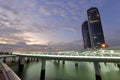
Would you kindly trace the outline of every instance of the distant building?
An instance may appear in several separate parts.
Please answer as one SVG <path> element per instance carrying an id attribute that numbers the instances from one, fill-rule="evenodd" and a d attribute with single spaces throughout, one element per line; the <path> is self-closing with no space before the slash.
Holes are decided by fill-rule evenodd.
<path id="1" fill-rule="evenodd" d="M 98 9 L 95 7 L 93 7 L 87 10 L 88 20 L 89 33 L 90 35 L 91 47 L 96 49 L 97 48 L 106 47 L 102 44 L 105 44 L 104 35 L 101 22 L 100 15 Z"/>
<path id="2" fill-rule="evenodd" d="M 91 45 L 89 32 L 88 25 L 88 21 L 85 21 L 82 25 L 82 34 L 83 38 L 84 48 L 85 49 L 91 48 Z"/>

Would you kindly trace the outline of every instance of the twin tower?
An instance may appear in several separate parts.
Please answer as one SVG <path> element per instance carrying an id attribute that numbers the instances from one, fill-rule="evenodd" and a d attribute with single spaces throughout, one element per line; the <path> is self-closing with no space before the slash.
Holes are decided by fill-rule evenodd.
<path id="1" fill-rule="evenodd" d="M 87 10 L 88 21 L 85 21 L 82 25 L 82 32 L 84 45 L 84 49 L 93 49 L 106 48 L 107 46 L 107 44 L 105 42 L 104 35 L 101 22 L 100 15 L 98 9 L 95 7 L 91 7 L 91 8 Z"/>

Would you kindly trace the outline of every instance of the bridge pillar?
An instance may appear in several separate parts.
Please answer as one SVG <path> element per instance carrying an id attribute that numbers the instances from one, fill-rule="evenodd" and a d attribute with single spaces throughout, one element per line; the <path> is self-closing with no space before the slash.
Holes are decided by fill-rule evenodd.
<path id="1" fill-rule="evenodd" d="M 36 61 L 36 58 L 33 58 L 33 61 Z"/>
<path id="2" fill-rule="evenodd" d="M 78 63 L 76 61 L 75 66 L 76 67 L 78 67 Z"/>
<path id="3" fill-rule="evenodd" d="M 63 64 L 65 64 L 65 61 L 63 59 Z"/>
<path id="4" fill-rule="evenodd" d="M 31 56 L 31 61 L 33 61 L 33 58 Z"/>
<path id="5" fill-rule="evenodd" d="M 29 64 L 30 60 L 31 59 L 27 58 L 27 64 Z"/>
<path id="6" fill-rule="evenodd" d="M 36 58 L 33 58 L 33 61 L 36 61 Z"/>
<path id="7" fill-rule="evenodd" d="M 36 61 L 36 58 L 34 58 L 34 61 Z"/>
<path id="8" fill-rule="evenodd" d="M 120 70 L 120 64 L 117 64 L 117 66 Z"/>
<path id="9" fill-rule="evenodd" d="M 104 62 L 105 66 L 107 65 L 106 62 Z"/>
<path id="10" fill-rule="evenodd" d="M 29 60 L 32 61 L 30 56 Z"/>
<path id="11" fill-rule="evenodd" d="M 98 62 L 94 62 L 95 74 L 95 76 L 96 80 L 102 80 L 101 77 L 100 66 Z"/>
<path id="12" fill-rule="evenodd" d="M 40 80 L 45 80 L 45 72 L 46 60 L 41 60 L 41 71 Z"/>
<path id="13" fill-rule="evenodd" d="M 16 58 L 14 57 L 12 57 L 12 63 L 15 62 Z"/>
<path id="14" fill-rule="evenodd" d="M 39 61 L 39 58 L 37 58 L 37 61 Z"/>
<path id="15" fill-rule="evenodd" d="M 34 58 L 32 58 L 32 61 L 34 61 Z"/>
<path id="16" fill-rule="evenodd" d="M 37 61 L 37 58 L 35 58 L 35 61 Z"/>
<path id="17" fill-rule="evenodd" d="M 60 63 L 60 60 L 58 60 L 58 63 Z"/>
<path id="18" fill-rule="evenodd" d="M 23 70 L 24 64 L 24 57 L 19 57 L 19 69 L 22 70 Z"/>
<path id="19" fill-rule="evenodd" d="M 6 63 L 6 57 L 4 57 L 3 60 L 4 63 Z"/>

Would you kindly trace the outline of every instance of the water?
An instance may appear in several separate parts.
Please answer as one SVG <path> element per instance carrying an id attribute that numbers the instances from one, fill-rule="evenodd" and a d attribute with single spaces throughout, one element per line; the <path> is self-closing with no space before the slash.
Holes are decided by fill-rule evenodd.
<path id="1" fill-rule="evenodd" d="M 62 60 L 60 63 L 53 61 L 47 61 L 46 64 L 46 75 L 45 80 L 95 80 L 95 73 L 94 66 L 92 62 L 78 62 L 78 66 L 75 66 L 75 64 L 76 62 L 69 61 L 65 61 L 65 64 L 62 63 Z M 19 72 L 17 67 L 19 66 L 15 65 L 12 65 L 11 68 L 14 69 L 15 72 L 20 76 L 22 80 L 40 80 L 41 63 L 42 62 L 31 62 L 33 63 L 25 64 L 23 72 Z M 102 80 L 120 80 L 120 71 L 118 67 L 112 63 L 108 63 L 105 65 L 104 63 L 100 63 L 101 69 L 100 67 L 101 72 L 101 76 Z"/>

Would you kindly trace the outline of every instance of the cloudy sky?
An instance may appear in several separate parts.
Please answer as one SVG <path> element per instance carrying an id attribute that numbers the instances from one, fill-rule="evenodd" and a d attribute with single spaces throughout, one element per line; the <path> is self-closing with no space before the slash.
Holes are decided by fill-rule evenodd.
<path id="1" fill-rule="evenodd" d="M 87 20 L 87 12 L 86 14 L 87 9 L 93 6 L 94 7 L 98 7 L 101 17 L 106 41 L 108 41 L 108 43 L 115 43 L 116 45 L 120 45 L 120 37 L 119 39 L 120 33 L 119 35 L 120 29 L 120 4 L 119 6 L 120 1 L 118 0 L 114 1 L 116 0 L 0 0 L 0 43 L 3 44 L 30 44 L 28 45 L 37 44 L 44 45 L 56 43 L 61 43 L 78 42 L 78 40 L 82 40 L 81 27 L 82 23 L 86 20 Z"/>

